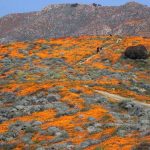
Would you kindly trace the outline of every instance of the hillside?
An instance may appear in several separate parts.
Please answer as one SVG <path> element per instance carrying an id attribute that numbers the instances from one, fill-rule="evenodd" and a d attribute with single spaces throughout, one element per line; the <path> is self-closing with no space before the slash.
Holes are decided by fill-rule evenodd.
<path id="1" fill-rule="evenodd" d="M 14 14 L 6 16 L 0 18 L 0 41 L 3 42 L 19 40 L 20 41 L 28 40 L 32 40 L 36 38 L 62 37 L 70 36 L 89 35 L 103 35 L 112 34 L 119 35 L 146 36 L 150 36 L 150 7 L 145 6 L 141 4 L 134 2 L 130 2 L 124 5 L 116 7 L 100 6 L 86 5 L 80 4 L 74 7 L 70 4 L 50 5 L 45 8 L 41 11 L 37 12 L 18 14 Z"/>
<path id="2" fill-rule="evenodd" d="M 0 137 L 0 149 L 22 150 L 20 149 L 47 150 L 53 149 L 56 150 L 121 150 L 141 150 L 140 146 L 146 150 L 150 147 L 150 58 L 145 60 L 133 60 L 122 57 L 122 54 L 127 47 L 132 45 L 143 44 L 150 52 L 150 38 L 135 37 L 103 36 L 81 36 L 79 37 L 41 39 L 35 40 L 31 42 L 14 42 L 0 46 Z M 103 45 L 104 49 L 100 54 L 96 54 L 96 48 Z"/>

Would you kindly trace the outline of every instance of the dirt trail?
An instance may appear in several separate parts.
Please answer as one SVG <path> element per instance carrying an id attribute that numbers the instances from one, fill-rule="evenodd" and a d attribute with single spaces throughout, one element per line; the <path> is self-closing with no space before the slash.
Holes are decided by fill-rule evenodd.
<path id="1" fill-rule="evenodd" d="M 95 90 L 94 91 L 103 95 L 108 98 L 112 98 L 113 99 L 121 102 L 122 101 L 126 100 L 130 100 L 135 103 L 144 107 L 150 108 L 150 104 L 144 103 L 145 102 L 140 102 L 136 100 L 133 98 L 129 98 L 121 96 L 116 94 L 112 94 L 108 92 L 105 91 Z M 97 55 L 98 54 L 94 54 L 88 57 L 83 60 L 79 61 L 76 65 L 81 65 L 93 58 L 93 57 Z M 87 85 L 84 87 L 89 87 Z M 109 45 L 111 46 L 114 44 Z"/>
<path id="2" fill-rule="evenodd" d="M 83 61 L 84 60 L 79 61 L 76 65 L 81 65 L 93 58 L 93 57 L 97 55 L 98 54 L 94 54 L 88 57 Z"/>
<path id="3" fill-rule="evenodd" d="M 94 91 L 98 93 L 99 93 L 105 96 L 105 97 L 114 99 L 118 101 L 130 100 L 135 103 L 143 106 L 146 107 L 150 108 L 150 104 L 148 104 L 141 102 L 138 101 L 133 99 L 134 98 L 129 98 L 123 97 L 119 95 L 109 93 L 104 91 L 96 90 Z"/>
<path id="4" fill-rule="evenodd" d="M 81 65 L 93 58 L 93 57 L 97 55 L 98 54 L 94 54 L 78 62 L 76 65 Z M 110 47 L 115 44 L 112 44 L 107 47 L 108 48 Z M 103 50 L 105 49 L 104 47 Z"/>

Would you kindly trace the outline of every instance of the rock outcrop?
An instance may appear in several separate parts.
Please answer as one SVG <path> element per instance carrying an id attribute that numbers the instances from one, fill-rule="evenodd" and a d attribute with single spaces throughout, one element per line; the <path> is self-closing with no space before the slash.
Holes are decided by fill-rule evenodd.
<path id="1" fill-rule="evenodd" d="M 148 52 L 145 46 L 143 45 L 138 45 L 136 46 L 131 46 L 127 48 L 124 54 L 127 58 L 134 59 L 144 59 L 148 58 Z"/>

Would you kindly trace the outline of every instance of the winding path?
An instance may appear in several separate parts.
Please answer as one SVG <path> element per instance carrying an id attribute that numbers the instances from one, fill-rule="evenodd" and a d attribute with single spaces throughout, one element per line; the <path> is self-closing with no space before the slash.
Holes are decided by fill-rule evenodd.
<path id="1" fill-rule="evenodd" d="M 96 93 L 99 93 L 103 95 L 108 98 L 112 98 L 118 101 L 130 100 L 135 103 L 142 106 L 150 108 L 150 104 L 148 104 L 141 102 L 138 101 L 133 99 L 134 98 L 129 98 L 123 97 L 119 95 L 109 93 L 105 91 L 95 90 Z"/>
<path id="2" fill-rule="evenodd" d="M 80 61 L 75 65 L 81 65 L 93 58 L 93 57 L 97 55 L 98 54 L 94 54 L 86 58 L 84 59 L 86 60 L 82 60 Z"/>

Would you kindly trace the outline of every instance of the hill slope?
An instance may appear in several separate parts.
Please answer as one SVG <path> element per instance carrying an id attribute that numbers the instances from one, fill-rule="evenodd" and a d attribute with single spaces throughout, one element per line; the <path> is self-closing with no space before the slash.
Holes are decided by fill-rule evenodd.
<path id="1" fill-rule="evenodd" d="M 22 14 L 16 14 L 5 16 L 0 19 L 0 36 L 1 42 L 5 41 L 16 40 L 31 40 L 37 38 L 57 37 L 76 36 L 84 34 L 87 35 L 103 35 L 108 34 L 131 35 L 150 36 L 150 8 L 140 4 L 133 2 L 131 2 L 124 5 L 116 7 L 106 7 L 98 6 L 96 7 L 92 5 L 79 5 L 73 8 L 71 4 L 54 5 L 50 5 L 39 12 L 35 12 Z"/>
<path id="2" fill-rule="evenodd" d="M 0 46 L 0 137 L 0 149 L 38 149 L 74 150 L 78 149 L 93 150 L 97 149 L 116 150 L 130 150 L 136 147 L 141 143 L 143 143 L 144 150 L 148 150 L 150 143 L 150 80 L 149 76 L 150 70 L 150 59 L 144 60 L 132 60 L 123 58 L 122 54 L 127 46 L 142 44 L 150 51 L 150 39 L 145 39 L 141 37 L 121 37 L 115 36 L 111 37 L 105 36 L 82 36 L 77 38 L 41 39 L 30 42 L 18 42 Z M 104 46 L 103 51 L 99 54 L 95 53 L 98 46 Z"/>

